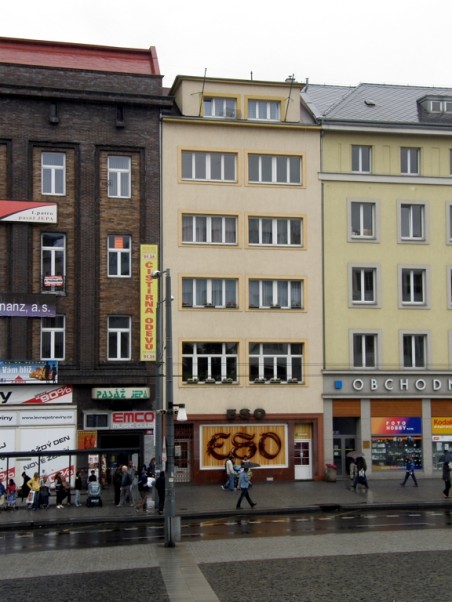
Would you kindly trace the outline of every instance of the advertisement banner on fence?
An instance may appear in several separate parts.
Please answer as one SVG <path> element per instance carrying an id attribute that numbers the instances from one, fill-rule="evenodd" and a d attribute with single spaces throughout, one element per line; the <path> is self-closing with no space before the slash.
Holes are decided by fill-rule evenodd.
<path id="1" fill-rule="evenodd" d="M 0 384 L 24 384 L 28 383 L 33 384 L 37 384 L 41 382 L 57 383 L 58 363 L 56 360 L 48 361 L 14 361 L 0 360 Z"/>

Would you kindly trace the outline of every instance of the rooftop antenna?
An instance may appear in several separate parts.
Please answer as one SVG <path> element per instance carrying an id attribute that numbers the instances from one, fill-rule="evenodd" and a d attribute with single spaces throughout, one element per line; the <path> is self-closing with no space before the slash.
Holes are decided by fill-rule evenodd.
<path id="1" fill-rule="evenodd" d="M 200 96 L 200 101 L 198 117 L 201 117 L 202 113 L 202 109 L 203 103 L 204 92 L 206 80 L 207 68 L 205 68 L 202 86 L 202 88 Z"/>
<path id="2" fill-rule="evenodd" d="M 253 80 L 253 71 L 250 72 L 250 78 L 252 82 Z"/>
<path id="3" fill-rule="evenodd" d="M 286 109 L 284 119 L 284 121 L 287 121 L 287 117 L 289 106 L 290 101 L 291 99 L 291 95 L 293 87 L 295 81 L 295 77 L 293 73 L 292 75 L 290 75 L 286 78 L 285 82 L 288 83 L 290 82 L 289 94 L 287 98 Z"/>

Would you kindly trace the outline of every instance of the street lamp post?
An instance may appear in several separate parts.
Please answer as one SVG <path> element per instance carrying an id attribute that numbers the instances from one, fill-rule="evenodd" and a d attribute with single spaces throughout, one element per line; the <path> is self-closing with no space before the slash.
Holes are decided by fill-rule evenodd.
<path id="1" fill-rule="evenodd" d="M 164 272 L 166 274 L 165 281 L 165 298 L 164 302 L 165 310 L 165 386 L 166 410 L 161 410 L 165 417 L 165 430 L 167 454 L 167 462 L 165 478 L 166 491 L 164 511 L 164 525 L 165 547 L 175 547 L 176 540 L 180 538 L 180 517 L 176 517 L 175 504 L 175 456 L 174 433 L 174 408 L 181 408 L 179 419 L 186 419 L 185 404 L 174 404 L 173 391 L 173 357 L 172 334 L 172 313 L 171 274 L 169 269 L 155 272 L 151 276 L 159 279 Z"/>

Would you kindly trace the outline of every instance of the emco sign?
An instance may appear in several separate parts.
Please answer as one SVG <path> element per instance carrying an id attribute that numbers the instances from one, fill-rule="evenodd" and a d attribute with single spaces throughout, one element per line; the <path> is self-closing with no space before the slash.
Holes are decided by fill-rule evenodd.
<path id="1" fill-rule="evenodd" d="M 155 423 L 155 413 L 151 411 L 118 411 L 116 412 L 112 412 L 111 417 L 111 429 L 146 429 L 153 428 Z"/>

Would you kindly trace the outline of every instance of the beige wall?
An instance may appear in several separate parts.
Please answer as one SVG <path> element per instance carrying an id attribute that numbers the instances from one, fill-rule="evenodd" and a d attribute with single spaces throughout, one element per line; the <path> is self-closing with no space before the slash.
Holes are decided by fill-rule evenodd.
<path id="1" fill-rule="evenodd" d="M 322 340 L 321 219 L 320 186 L 318 179 L 319 161 L 319 131 L 297 127 L 238 127 L 219 122 L 210 123 L 165 119 L 163 126 L 163 221 L 165 228 L 163 243 L 163 267 L 171 267 L 174 300 L 173 309 L 174 355 L 175 392 L 176 400 L 186 402 L 188 413 L 223 414 L 229 408 L 265 408 L 267 412 L 303 414 L 322 411 L 321 391 Z M 181 385 L 180 347 L 182 341 L 239 341 L 240 385 Z M 248 341 L 305 342 L 306 385 L 248 385 L 247 346 Z M 232 248 L 181 245 L 181 215 L 183 211 L 228 214 L 237 214 L 239 222 L 238 244 Z M 247 278 L 251 276 L 305 278 L 305 310 L 247 310 Z M 304 249 L 259 249 L 246 247 L 248 213 L 256 215 L 304 216 Z M 183 309 L 181 301 L 181 277 L 190 275 L 235 277 L 239 279 L 239 309 Z M 233 184 L 183 182 L 180 177 L 180 154 L 182 149 L 215 150 L 238 152 L 238 182 Z M 302 154 L 304 169 L 302 186 L 286 186 L 246 185 L 246 151 Z M 191 98 L 192 90 L 188 86 L 186 95 Z"/>

